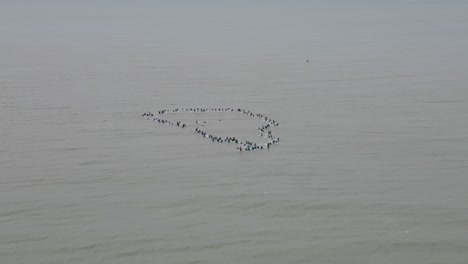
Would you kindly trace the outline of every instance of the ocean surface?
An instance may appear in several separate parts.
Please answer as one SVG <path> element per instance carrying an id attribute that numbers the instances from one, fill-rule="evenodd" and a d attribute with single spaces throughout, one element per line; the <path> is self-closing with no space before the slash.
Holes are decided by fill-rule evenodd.
<path id="1" fill-rule="evenodd" d="M 4 1 L 0 2 L 0 263 L 76 263 L 249 264 L 253 263 L 394 264 L 468 264 L 468 1 L 205 1 Z M 272 131 L 282 141 L 267 151 L 238 152 L 234 145 L 213 143 L 190 130 L 161 125 L 141 117 L 142 112 L 191 107 L 238 107 L 265 114 L 281 124 Z M 208 119 L 207 128 L 220 134 L 258 140 L 257 122 L 242 115 L 185 113 L 166 116 L 191 122 Z"/>

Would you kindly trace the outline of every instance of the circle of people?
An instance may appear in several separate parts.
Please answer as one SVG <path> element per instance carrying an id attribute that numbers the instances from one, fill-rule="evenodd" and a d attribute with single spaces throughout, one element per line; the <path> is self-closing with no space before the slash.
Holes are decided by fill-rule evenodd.
<path id="1" fill-rule="evenodd" d="M 262 114 L 255 114 L 249 110 L 238 108 L 237 109 L 231 108 L 177 108 L 172 110 L 166 109 L 157 111 L 157 114 L 150 112 L 146 112 L 141 115 L 147 119 L 162 124 L 175 126 L 186 129 L 190 124 L 177 121 L 171 121 L 158 117 L 167 113 L 186 112 L 194 112 L 198 113 L 211 112 L 232 112 L 241 113 L 247 116 L 260 118 L 264 124 L 256 128 L 261 132 L 260 136 L 268 138 L 268 142 L 264 144 L 258 144 L 252 141 L 246 140 L 242 141 L 235 137 L 223 137 L 212 135 L 196 126 L 195 133 L 199 134 L 203 137 L 209 139 L 213 142 L 220 143 L 233 143 L 238 144 L 237 149 L 240 151 L 252 151 L 269 149 L 273 144 L 278 144 L 280 139 L 272 134 L 271 128 L 275 126 L 279 126 L 278 122 Z M 204 125 L 207 121 L 200 122 L 196 120 L 196 124 Z"/>

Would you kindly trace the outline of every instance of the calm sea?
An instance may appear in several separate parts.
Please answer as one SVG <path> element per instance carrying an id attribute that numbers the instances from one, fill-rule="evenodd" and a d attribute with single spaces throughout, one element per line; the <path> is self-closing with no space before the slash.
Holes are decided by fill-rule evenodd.
<path id="1" fill-rule="evenodd" d="M 0 263 L 152 263 L 173 264 L 266 263 L 393 264 L 468 263 L 468 3 L 464 1 L 298 1 L 5 1 L 0 2 Z M 234 145 L 212 143 L 191 131 L 161 125 L 141 118 L 142 112 L 185 107 L 240 107 L 270 116 L 282 125 L 272 130 L 282 141 L 267 152 L 237 152 Z M 205 128 L 227 135 L 258 140 L 257 122 L 238 114 L 183 114 L 168 115 L 168 119 L 209 120 Z"/>

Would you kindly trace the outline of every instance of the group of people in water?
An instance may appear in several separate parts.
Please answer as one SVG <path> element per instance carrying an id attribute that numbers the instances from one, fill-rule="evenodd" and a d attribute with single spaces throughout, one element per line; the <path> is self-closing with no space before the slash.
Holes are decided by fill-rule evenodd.
<path id="1" fill-rule="evenodd" d="M 177 126 L 182 128 L 186 128 L 189 124 L 183 123 L 179 121 L 175 122 L 174 122 L 167 120 L 155 117 L 154 118 L 154 114 L 150 112 L 146 112 L 142 114 L 142 117 L 146 117 L 147 119 L 151 119 L 156 122 L 167 125 L 177 125 Z"/>
<path id="2" fill-rule="evenodd" d="M 207 112 L 234 112 L 241 113 L 247 116 L 260 118 L 265 123 L 256 128 L 261 132 L 260 136 L 268 138 L 268 142 L 264 144 L 258 144 L 252 141 L 245 140 L 243 141 L 235 137 L 222 137 L 211 134 L 201 129 L 197 126 L 195 129 L 195 133 L 199 134 L 205 138 L 209 138 L 212 142 L 223 143 L 233 143 L 238 144 L 237 150 L 242 151 L 252 151 L 269 149 L 273 145 L 279 143 L 279 138 L 274 136 L 271 130 L 272 126 L 279 126 L 278 122 L 262 114 L 255 114 L 249 110 L 238 108 L 237 109 L 233 108 L 178 108 L 170 110 L 168 109 L 160 110 L 157 115 L 150 112 L 146 112 L 141 115 L 149 120 L 151 120 L 163 124 L 177 126 L 183 128 L 187 128 L 189 124 L 178 121 L 174 122 L 160 118 L 158 117 L 167 113 L 186 112 L 204 113 Z M 196 124 L 206 124 L 206 121 L 196 121 Z"/>

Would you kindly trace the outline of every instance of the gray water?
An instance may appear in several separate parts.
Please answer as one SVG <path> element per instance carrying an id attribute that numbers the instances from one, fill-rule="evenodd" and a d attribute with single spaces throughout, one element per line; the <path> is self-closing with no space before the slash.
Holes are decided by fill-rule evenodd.
<path id="1" fill-rule="evenodd" d="M 0 263 L 246 263 L 413 263 L 468 263 L 468 36 L 467 1 L 209 1 L 45 1 L 1 1 L 0 9 Z M 282 125 L 273 131 L 282 141 L 267 152 L 238 152 L 233 145 L 211 143 L 190 131 L 156 124 L 140 117 L 143 112 L 178 107 L 241 107 L 272 117 Z M 255 124 L 244 117 L 226 115 L 210 128 L 256 139 Z M 212 117 L 186 115 L 187 120 Z"/>

